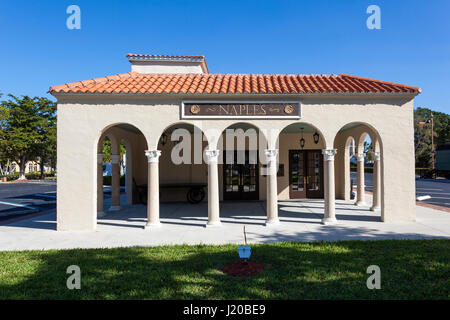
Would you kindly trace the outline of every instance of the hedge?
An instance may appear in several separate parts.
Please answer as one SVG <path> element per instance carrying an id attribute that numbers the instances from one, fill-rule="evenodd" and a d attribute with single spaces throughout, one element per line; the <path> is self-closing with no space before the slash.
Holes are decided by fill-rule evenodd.
<path id="1" fill-rule="evenodd" d="M 105 185 L 110 186 L 111 184 L 112 177 L 110 176 L 103 176 L 103 185 Z M 125 175 L 121 175 L 120 180 L 120 186 L 125 186 Z"/>
<path id="2" fill-rule="evenodd" d="M 25 175 L 26 179 L 31 180 L 39 180 L 41 177 L 41 172 L 33 172 L 29 173 L 25 173 Z M 17 180 L 19 178 L 19 174 L 17 171 L 16 173 L 5 175 L 0 175 L 1 178 L 6 177 L 7 179 L 7 181 Z M 55 172 L 44 172 L 44 179 L 51 177 L 55 177 Z"/>
<path id="3" fill-rule="evenodd" d="M 365 167 L 364 170 L 365 173 L 373 173 L 373 167 Z M 356 172 L 357 171 L 357 167 L 355 166 L 351 166 L 350 169 L 352 172 Z"/>

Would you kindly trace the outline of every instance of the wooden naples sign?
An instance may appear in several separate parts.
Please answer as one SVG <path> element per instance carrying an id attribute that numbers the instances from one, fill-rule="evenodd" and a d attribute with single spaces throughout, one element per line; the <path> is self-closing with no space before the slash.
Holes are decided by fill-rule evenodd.
<path id="1" fill-rule="evenodd" d="M 301 114 L 300 106 L 299 102 L 247 102 L 241 102 L 237 101 L 229 102 L 219 101 L 215 102 L 207 101 L 196 102 L 190 101 L 182 101 L 182 118 L 203 118 L 207 119 L 218 118 L 282 118 L 300 118 Z"/>

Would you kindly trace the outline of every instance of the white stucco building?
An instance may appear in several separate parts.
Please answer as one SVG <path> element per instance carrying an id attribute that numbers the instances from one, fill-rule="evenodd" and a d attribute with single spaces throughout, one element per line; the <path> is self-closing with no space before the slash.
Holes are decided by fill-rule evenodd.
<path id="1" fill-rule="evenodd" d="M 368 134 L 374 146 L 374 192 L 372 210 L 381 210 L 381 221 L 415 221 L 414 145 L 413 136 L 413 99 L 421 90 L 416 87 L 349 75 L 306 75 L 210 74 L 204 56 L 165 56 L 128 54 L 132 72 L 50 87 L 50 92 L 58 99 L 58 169 L 57 230 L 95 230 L 97 217 L 107 210 L 120 210 L 118 153 L 120 141 L 124 141 L 126 148 L 127 204 L 140 202 L 138 186 L 148 185 L 147 230 L 159 226 L 159 201 L 186 201 L 187 188 L 206 186 L 204 201 L 208 201 L 208 226 L 220 226 L 219 201 L 265 201 L 268 225 L 278 223 L 278 200 L 305 198 L 324 198 L 323 223 L 335 223 L 335 199 L 350 199 L 350 174 L 349 145 L 354 141 L 358 160 L 357 205 L 365 204 L 363 143 Z M 103 156 L 101 152 L 104 139 L 111 140 L 113 169 L 112 186 L 112 208 L 104 208 L 101 170 Z M 190 153 L 178 151 L 188 146 L 194 150 Z M 185 159 L 180 165 L 174 159 L 174 155 Z M 245 135 L 244 144 L 238 141 Z M 236 136 L 225 136 L 228 131 Z M 202 198 L 198 193 L 192 196 Z"/>

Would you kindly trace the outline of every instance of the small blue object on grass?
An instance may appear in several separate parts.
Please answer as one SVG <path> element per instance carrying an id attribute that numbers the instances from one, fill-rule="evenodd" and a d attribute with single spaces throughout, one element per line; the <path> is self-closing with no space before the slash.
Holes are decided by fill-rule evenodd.
<path id="1" fill-rule="evenodd" d="M 248 260 L 250 258 L 251 252 L 251 247 L 249 246 L 239 246 L 238 249 L 239 256 L 241 259 L 245 259 Z"/>
<path id="2" fill-rule="evenodd" d="M 247 262 L 249 259 L 251 255 L 251 247 L 247 245 L 246 234 L 245 227 L 244 225 L 244 230 L 245 246 L 239 246 L 238 248 L 238 252 L 239 256 L 242 261 L 243 264 L 247 264 Z"/>

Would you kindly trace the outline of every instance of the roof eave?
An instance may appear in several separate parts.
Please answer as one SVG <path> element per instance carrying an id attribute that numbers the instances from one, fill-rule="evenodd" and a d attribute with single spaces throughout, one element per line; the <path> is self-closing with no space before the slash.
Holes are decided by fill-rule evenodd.
<path id="1" fill-rule="evenodd" d="M 217 97 L 250 96 L 271 96 L 275 97 L 290 96 L 317 96 L 330 97 L 349 96 L 368 97 L 372 96 L 381 97 L 415 97 L 422 91 L 414 92 L 338 92 L 334 92 L 322 93 L 318 92 L 294 93 L 254 93 L 249 92 L 239 93 L 130 93 L 125 93 L 123 92 L 119 93 L 111 92 L 113 93 L 87 92 L 86 93 L 80 92 L 55 92 L 49 91 L 50 94 L 56 97 L 61 96 L 131 96 L 156 97 L 167 96 L 180 97 L 184 96 L 201 97 L 210 97 L 212 96 Z"/>

